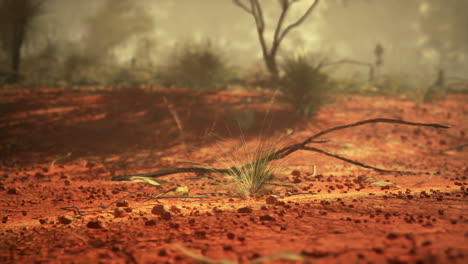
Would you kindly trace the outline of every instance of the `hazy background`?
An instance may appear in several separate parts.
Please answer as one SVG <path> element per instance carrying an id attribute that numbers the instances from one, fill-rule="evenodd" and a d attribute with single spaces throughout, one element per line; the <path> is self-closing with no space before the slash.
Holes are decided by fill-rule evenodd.
<path id="1" fill-rule="evenodd" d="M 105 59 L 110 63 L 128 64 L 132 62 L 149 66 L 163 66 L 174 45 L 192 41 L 212 40 L 231 64 L 248 70 L 255 63 L 262 65 L 261 52 L 253 18 L 228 0 L 46 0 L 42 13 L 35 21 L 23 50 L 23 56 L 33 58 L 50 55 L 52 60 L 60 61 L 69 56 L 85 57 L 89 60 Z M 439 68 L 445 69 L 448 76 L 468 77 L 468 17 L 465 12 L 468 8 L 467 0 L 327 0 L 321 2 L 304 23 L 289 34 L 281 47 L 280 55 L 308 52 L 329 60 L 352 59 L 374 63 L 374 47 L 379 42 L 384 48 L 384 72 L 389 74 L 408 75 L 433 82 Z M 279 11 L 277 1 L 264 0 L 267 30 L 267 36 L 271 37 Z M 286 22 L 294 21 L 311 2 L 305 0 L 293 6 Z M 347 74 L 359 73 L 359 68 L 347 67 Z"/>

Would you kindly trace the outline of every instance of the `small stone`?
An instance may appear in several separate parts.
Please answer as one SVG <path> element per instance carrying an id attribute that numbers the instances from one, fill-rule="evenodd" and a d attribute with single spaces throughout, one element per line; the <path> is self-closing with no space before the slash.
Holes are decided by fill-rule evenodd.
<path id="1" fill-rule="evenodd" d="M 230 245 L 224 245 L 223 248 L 223 250 L 228 251 L 233 251 L 233 247 Z"/>
<path id="2" fill-rule="evenodd" d="M 156 221 L 154 220 L 148 220 L 146 221 L 145 222 L 145 226 L 152 226 L 156 225 Z"/>
<path id="3" fill-rule="evenodd" d="M 237 213 L 243 213 L 248 214 L 252 213 L 253 209 L 252 211 L 252 208 L 248 207 L 241 207 L 243 208 L 239 208 L 237 211 Z"/>
<path id="4" fill-rule="evenodd" d="M 273 196 L 270 196 L 266 198 L 266 203 L 269 204 L 275 204 L 277 202 L 277 198 Z"/>
<path id="5" fill-rule="evenodd" d="M 302 173 L 298 170 L 293 170 L 291 173 L 292 176 L 299 177 L 301 174 Z"/>
<path id="6" fill-rule="evenodd" d="M 13 188 L 8 189 L 7 194 L 12 195 L 19 195 L 19 192 L 17 188 L 15 187 Z"/>
<path id="7" fill-rule="evenodd" d="M 43 219 L 39 219 L 40 224 L 43 224 L 41 225 L 46 224 L 49 222 L 49 219 L 45 218 L 41 218 Z"/>
<path id="8" fill-rule="evenodd" d="M 71 223 L 72 223 L 73 219 L 71 216 L 63 215 L 65 216 L 62 216 L 58 217 L 58 221 L 60 224 L 67 225 Z"/>
<path id="9" fill-rule="evenodd" d="M 97 220 L 91 220 L 87 223 L 87 227 L 93 229 L 100 229 L 105 227 L 103 222 L 101 220 L 95 219 Z"/>
<path id="10" fill-rule="evenodd" d="M 161 214 L 160 213 L 160 217 L 164 220 L 168 221 L 171 220 L 172 215 L 171 214 L 171 213 L 166 211 L 164 212 Z"/>
<path id="11" fill-rule="evenodd" d="M 181 209 L 179 209 L 179 208 L 175 206 L 171 206 L 169 210 L 171 212 L 177 214 L 181 213 Z"/>
<path id="12" fill-rule="evenodd" d="M 200 239 L 205 239 L 206 237 L 206 232 L 204 231 L 195 231 L 194 234 L 195 238 Z"/>
<path id="13" fill-rule="evenodd" d="M 127 214 L 127 213 L 123 208 L 117 207 L 119 208 L 115 208 L 114 213 L 114 217 L 119 218 L 125 217 Z"/>
<path id="14" fill-rule="evenodd" d="M 129 207 L 129 202 L 126 200 L 122 200 L 124 201 L 120 201 L 116 203 L 116 206 L 119 207 Z"/>
<path id="15" fill-rule="evenodd" d="M 166 211 L 163 205 L 158 205 L 154 206 L 151 212 L 153 214 L 158 215 L 162 215 L 165 211 L 166 213 Z"/>
<path id="16" fill-rule="evenodd" d="M 280 206 L 286 206 L 286 203 L 283 201 L 277 201 L 276 200 L 275 205 Z"/>
<path id="17" fill-rule="evenodd" d="M 44 179 L 46 176 L 43 174 L 39 172 L 37 172 L 34 176 L 38 179 Z"/>
<path id="18" fill-rule="evenodd" d="M 398 238 L 399 237 L 398 234 L 394 233 L 390 233 L 388 234 L 387 234 L 386 238 L 390 240 L 393 240 Z"/>
<path id="19" fill-rule="evenodd" d="M 269 215 L 262 215 L 264 216 L 260 216 L 260 221 L 275 221 L 277 220 L 273 217 Z"/>
<path id="20" fill-rule="evenodd" d="M 173 222 L 169 223 L 169 227 L 174 229 L 178 229 L 180 226 L 180 224 L 178 223 L 171 223 Z"/>

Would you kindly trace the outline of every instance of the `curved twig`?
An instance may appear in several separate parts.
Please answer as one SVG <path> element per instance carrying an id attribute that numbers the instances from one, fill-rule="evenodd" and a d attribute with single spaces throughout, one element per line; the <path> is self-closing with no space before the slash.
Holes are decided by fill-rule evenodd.
<path id="1" fill-rule="evenodd" d="M 440 124 L 412 122 L 401 120 L 382 118 L 375 118 L 344 125 L 334 127 L 318 132 L 300 143 L 293 144 L 283 148 L 271 154 L 254 161 L 253 163 L 264 161 L 268 162 L 281 159 L 298 150 L 304 150 L 317 152 L 331 157 L 339 159 L 352 164 L 377 171 L 383 173 L 403 173 L 410 174 L 413 172 L 394 170 L 388 170 L 375 167 L 356 161 L 334 154 L 325 151 L 318 148 L 307 146 L 305 145 L 312 143 L 323 143 L 329 141 L 321 140 L 315 140 L 316 138 L 335 131 L 372 123 L 391 123 L 414 126 L 424 126 L 438 128 L 450 128 L 450 126 Z M 154 172 L 120 176 L 113 177 L 112 181 L 126 181 L 135 176 L 144 177 L 150 177 L 157 178 L 167 175 L 183 173 L 197 173 L 201 174 L 206 173 L 212 173 L 227 174 L 240 169 L 235 167 L 224 169 L 205 167 L 186 167 L 184 168 L 176 168 Z M 242 166 L 241 168 L 250 165 L 249 163 Z"/>

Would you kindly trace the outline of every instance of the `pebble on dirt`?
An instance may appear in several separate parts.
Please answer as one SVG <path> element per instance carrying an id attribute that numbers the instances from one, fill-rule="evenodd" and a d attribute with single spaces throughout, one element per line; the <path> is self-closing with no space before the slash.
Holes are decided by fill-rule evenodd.
<path id="1" fill-rule="evenodd" d="M 61 216 L 58 218 L 58 222 L 61 224 L 67 225 L 73 222 L 73 218 L 71 216 L 63 215 L 65 216 Z"/>

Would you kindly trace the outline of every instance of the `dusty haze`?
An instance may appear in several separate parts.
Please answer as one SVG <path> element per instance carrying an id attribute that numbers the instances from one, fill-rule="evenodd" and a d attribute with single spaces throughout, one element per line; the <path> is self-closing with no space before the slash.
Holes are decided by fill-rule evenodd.
<path id="1" fill-rule="evenodd" d="M 25 54 L 32 54 L 44 48 L 48 42 L 57 45 L 62 55 L 67 56 L 71 53 L 88 54 L 91 58 L 111 54 L 121 62 L 127 62 L 136 57 L 148 60 L 153 64 L 162 64 L 170 50 L 177 43 L 210 39 L 221 48 L 230 62 L 236 65 L 246 66 L 261 60 L 261 55 L 253 19 L 229 0 L 140 0 L 136 1 L 82 0 L 48 0 L 45 5 L 43 15 L 39 17 L 25 49 Z M 387 1 L 367 0 L 329 0 L 320 2 L 319 6 L 301 26 L 292 32 L 285 40 L 281 50 L 282 55 L 304 52 L 319 53 L 331 61 L 349 58 L 373 63 L 373 52 L 376 44 L 381 43 L 384 48 L 384 72 L 432 78 L 439 68 L 444 68 L 452 76 L 466 77 L 467 70 L 468 38 L 468 19 L 462 10 L 468 10 L 468 1 L 460 0 L 437 1 L 433 0 L 391 0 Z M 272 35 L 273 26 L 279 10 L 276 1 L 262 1 L 265 8 L 268 37 Z M 303 1 L 293 7 L 287 21 L 294 21 L 311 1 Z"/>

